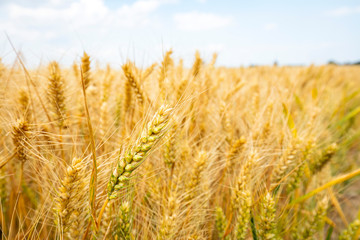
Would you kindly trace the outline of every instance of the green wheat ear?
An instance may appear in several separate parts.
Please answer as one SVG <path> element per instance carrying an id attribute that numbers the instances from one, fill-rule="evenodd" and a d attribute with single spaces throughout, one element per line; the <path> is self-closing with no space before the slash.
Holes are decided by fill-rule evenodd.
<path id="1" fill-rule="evenodd" d="M 117 166 L 111 176 L 108 185 L 108 198 L 113 199 L 117 197 L 119 190 L 125 187 L 130 178 L 131 173 L 137 168 L 138 168 L 148 155 L 149 152 L 155 145 L 160 139 L 166 131 L 172 108 L 167 106 L 163 105 L 156 113 L 153 118 L 142 132 L 140 136 L 132 146 L 133 147 L 128 148 L 125 155 L 118 160 Z"/>

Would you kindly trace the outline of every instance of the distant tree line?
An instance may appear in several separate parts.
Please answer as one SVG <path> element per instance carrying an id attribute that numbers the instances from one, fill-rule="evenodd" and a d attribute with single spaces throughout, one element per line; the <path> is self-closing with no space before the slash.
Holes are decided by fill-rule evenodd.
<path id="1" fill-rule="evenodd" d="M 360 65 L 360 60 L 355 62 L 350 62 L 340 63 L 333 60 L 328 61 L 328 64 L 331 65 Z"/>

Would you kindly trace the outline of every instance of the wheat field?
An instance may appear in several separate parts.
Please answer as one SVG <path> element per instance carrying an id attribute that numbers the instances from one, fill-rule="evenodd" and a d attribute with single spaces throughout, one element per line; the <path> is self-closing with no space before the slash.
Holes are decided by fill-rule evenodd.
<path id="1" fill-rule="evenodd" d="M 163 55 L 163 59 L 147 67 L 140 67 L 130 60 L 118 67 L 97 68 L 88 53 L 75 60 L 72 68 L 63 67 L 57 61 L 35 69 L 27 69 L 20 58 L 13 66 L 0 64 L 0 195 L 1 199 L 0 220 L 2 239 L 224 239 L 331 239 L 354 240 L 360 237 L 360 137 L 360 67 L 331 65 L 315 66 L 264 66 L 229 68 L 216 66 L 216 53 L 212 59 L 204 59 L 196 52 L 192 67 L 185 67 L 182 60 L 174 60 L 171 49 Z"/>

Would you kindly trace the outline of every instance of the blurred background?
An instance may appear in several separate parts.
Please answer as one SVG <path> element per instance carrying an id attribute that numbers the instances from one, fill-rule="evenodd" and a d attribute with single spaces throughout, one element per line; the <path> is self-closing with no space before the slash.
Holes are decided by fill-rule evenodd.
<path id="1" fill-rule="evenodd" d="M 119 66 L 128 58 L 133 59 L 140 66 L 146 66 L 155 61 L 159 61 L 166 50 L 173 48 L 175 58 L 183 58 L 185 63 L 189 65 L 193 60 L 194 50 L 199 50 L 203 59 L 210 59 L 213 52 L 219 52 L 218 65 L 229 66 L 267 65 L 276 62 L 280 65 L 296 65 L 323 64 L 333 61 L 340 64 L 360 62 L 360 1 L 334 0 L 310 1 L 276 1 L 256 0 L 252 1 L 180 0 L 11 0 L 0 0 L 0 56 L 3 62 L 10 64 L 14 62 L 15 55 L 7 38 L 7 34 L 16 49 L 21 51 L 29 68 L 45 64 L 51 60 L 56 60 L 65 65 L 70 65 L 86 50 L 95 62 Z"/>

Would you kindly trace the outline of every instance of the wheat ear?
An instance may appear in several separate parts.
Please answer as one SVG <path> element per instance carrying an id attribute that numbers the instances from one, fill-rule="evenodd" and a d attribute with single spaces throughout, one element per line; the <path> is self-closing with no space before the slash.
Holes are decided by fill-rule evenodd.
<path id="1" fill-rule="evenodd" d="M 172 50 L 168 50 L 170 51 L 167 51 L 161 64 L 160 71 L 159 70 L 159 75 L 158 79 L 160 91 L 161 97 L 164 97 L 164 82 L 167 76 L 167 73 L 169 69 L 170 65 L 174 64 L 171 58 Z"/>
<path id="2" fill-rule="evenodd" d="M 192 69 L 192 76 L 195 78 L 199 74 L 202 63 L 202 59 L 201 59 L 199 51 L 196 51 L 195 55 L 195 59 Z"/>
<path id="3" fill-rule="evenodd" d="M 49 82 L 48 91 L 48 95 L 49 101 L 52 107 L 52 111 L 58 124 L 59 128 L 63 128 L 64 127 L 66 112 L 65 114 L 66 108 L 65 103 L 64 82 L 64 80 L 61 75 L 59 66 L 57 62 L 52 62 L 49 66 L 49 70 L 50 74 L 48 78 Z"/>
<path id="4" fill-rule="evenodd" d="M 20 105 L 21 112 L 20 113 L 23 118 L 28 121 L 30 121 L 30 114 L 31 116 L 30 109 L 30 103 L 29 94 L 23 89 L 21 90 L 20 91 L 18 101 Z"/>
<path id="5" fill-rule="evenodd" d="M 119 211 L 119 225 L 117 230 L 117 234 L 120 240 L 130 240 L 131 238 L 131 207 L 129 201 L 124 201 L 121 205 Z"/>
<path id="6" fill-rule="evenodd" d="M 157 63 L 153 63 L 152 65 L 145 69 L 146 70 L 142 73 L 141 78 L 141 80 L 142 82 L 146 80 L 152 73 L 156 67 L 157 65 Z"/>
<path id="7" fill-rule="evenodd" d="M 216 207 L 215 216 L 215 223 L 219 238 L 220 239 L 229 240 L 229 237 L 227 236 L 225 237 L 226 230 L 227 224 L 226 216 L 225 215 L 221 207 Z"/>
<path id="8" fill-rule="evenodd" d="M 317 205 L 315 210 L 313 212 L 311 221 L 309 222 L 307 226 L 304 230 L 302 234 L 302 239 L 304 239 L 308 240 L 313 239 L 314 235 L 321 229 L 324 224 L 325 220 L 324 219 L 327 213 L 328 205 L 328 200 L 325 196 L 321 201 L 319 201 Z"/>
<path id="9" fill-rule="evenodd" d="M 119 191 L 120 190 L 125 187 L 130 178 L 129 178 L 133 171 L 138 168 L 148 155 L 149 152 L 155 145 L 160 139 L 166 131 L 172 108 L 165 106 L 161 106 L 147 126 L 143 131 L 141 135 L 137 140 L 131 147 L 127 149 L 125 156 L 121 157 L 118 162 L 116 167 L 110 178 L 108 185 L 108 199 L 112 199 L 116 198 Z"/>
<path id="10" fill-rule="evenodd" d="M 344 231 L 343 230 L 339 236 L 339 240 L 350 240 L 354 239 L 354 236 L 356 232 L 357 232 L 360 227 L 360 220 L 358 219 L 356 220 L 350 224 L 349 225 Z"/>
<path id="11" fill-rule="evenodd" d="M 248 227 L 250 220 L 250 212 L 252 204 L 252 200 L 250 183 L 251 179 L 251 169 L 253 168 L 254 164 L 258 157 L 257 153 L 251 153 L 247 161 L 241 170 L 240 175 L 237 182 L 233 196 L 233 208 L 236 212 L 237 215 L 235 231 L 236 229 L 236 239 L 245 239 L 246 237 Z"/>
<path id="12" fill-rule="evenodd" d="M 338 145 L 335 143 L 334 143 L 329 146 L 323 151 L 321 156 L 317 159 L 312 161 L 310 164 L 310 169 L 313 174 L 314 174 L 322 170 L 322 169 L 331 159 L 334 155 L 338 149 Z"/>
<path id="13" fill-rule="evenodd" d="M 144 102 L 144 94 L 138 82 L 135 78 L 135 75 L 132 70 L 131 67 L 130 63 L 127 63 L 122 66 L 123 71 L 128 83 L 133 89 L 135 93 L 137 99 L 142 105 Z"/>
<path id="14" fill-rule="evenodd" d="M 261 239 L 268 240 L 273 240 L 278 239 L 277 234 L 276 213 L 275 202 L 273 198 L 269 192 L 267 192 L 265 196 L 263 198 L 261 203 L 260 220 L 260 224 L 259 235 Z"/>
<path id="15" fill-rule="evenodd" d="M 190 202 L 190 201 L 194 199 L 197 194 L 196 188 L 198 187 L 201 181 L 201 175 L 205 168 L 207 161 L 207 153 L 204 151 L 200 151 L 197 158 L 191 174 L 189 182 L 186 185 L 187 195 L 185 199 Z"/>
<path id="16" fill-rule="evenodd" d="M 24 163 L 28 158 L 28 152 L 26 147 L 28 143 L 29 133 L 29 127 L 28 122 L 24 120 L 18 119 L 15 125 L 13 126 L 12 131 L 12 138 L 15 148 L 15 154 L 20 161 Z"/>
<path id="17" fill-rule="evenodd" d="M 84 163 L 81 158 L 74 158 L 71 165 L 67 169 L 64 177 L 58 190 L 58 196 L 56 199 L 55 212 L 57 216 L 56 224 L 60 226 L 60 228 L 63 234 L 69 234 L 73 237 L 79 236 L 84 232 L 80 231 L 85 227 L 86 220 L 83 215 L 83 214 L 87 212 L 84 208 L 84 204 L 86 200 L 87 193 L 85 189 L 86 185 L 84 167 Z M 81 222 L 78 221 L 81 219 Z"/>
<path id="18" fill-rule="evenodd" d="M 281 182 L 283 178 L 289 170 L 291 170 L 294 165 L 296 162 L 298 156 L 299 148 L 299 144 L 290 144 L 281 157 L 280 161 L 273 171 L 271 179 L 272 184 L 272 188 L 274 188 Z"/>
<path id="19" fill-rule="evenodd" d="M 178 211 L 180 206 L 178 197 L 176 192 L 170 192 L 169 196 L 167 200 L 167 205 L 161 220 L 160 222 L 160 226 L 157 237 L 158 240 L 162 240 L 173 239 L 175 238 L 176 230 L 176 221 L 178 218 Z"/>
<path id="20" fill-rule="evenodd" d="M 86 90 L 89 86 L 91 81 L 90 74 L 90 69 L 91 71 L 90 64 L 90 59 L 89 55 L 85 52 L 84 51 L 83 57 L 81 59 L 81 65 L 82 75 L 84 82 L 85 88 Z"/>

